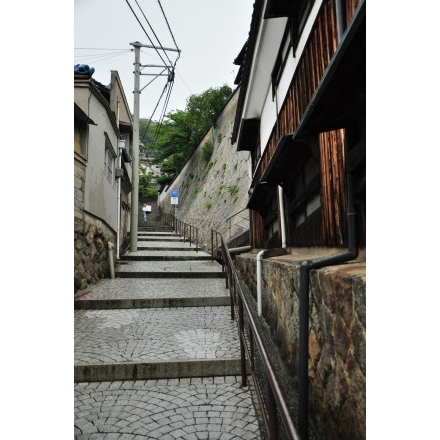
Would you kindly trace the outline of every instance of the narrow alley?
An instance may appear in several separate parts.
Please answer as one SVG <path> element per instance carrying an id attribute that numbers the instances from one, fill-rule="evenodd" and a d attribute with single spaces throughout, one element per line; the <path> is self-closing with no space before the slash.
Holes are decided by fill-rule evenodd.
<path id="1" fill-rule="evenodd" d="M 162 223 L 155 204 L 151 202 L 152 210 L 146 223 L 139 217 L 137 251 L 123 253 L 115 269 L 115 279 L 104 279 L 75 300 L 75 440 L 184 439 L 262 439 L 251 392 L 252 382 L 250 378 L 247 387 L 241 387 L 240 348 L 237 325 L 231 318 L 230 299 L 221 265 L 207 254 L 186 241 L 169 226 Z"/>

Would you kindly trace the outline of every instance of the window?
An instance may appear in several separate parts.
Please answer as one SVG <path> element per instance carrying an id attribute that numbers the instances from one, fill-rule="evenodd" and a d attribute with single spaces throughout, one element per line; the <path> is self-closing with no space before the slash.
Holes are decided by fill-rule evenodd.
<path id="1" fill-rule="evenodd" d="M 318 175 L 319 171 L 319 167 L 318 162 L 311 155 L 299 170 L 293 180 L 293 200 L 291 203 L 291 210 L 293 214 L 295 228 L 303 223 L 316 211 L 320 208 L 321 204 Z"/>
<path id="2" fill-rule="evenodd" d="M 276 90 L 280 81 L 284 67 L 286 63 L 287 59 L 291 46 L 291 33 L 289 32 L 290 24 L 290 20 L 289 20 L 286 27 L 281 44 L 275 63 L 271 76 L 272 80 L 272 97 L 275 98 Z"/>
<path id="3" fill-rule="evenodd" d="M 115 162 L 116 154 L 108 136 L 107 133 L 104 133 L 105 137 L 105 144 L 104 167 L 104 173 L 108 181 L 113 185 L 114 183 L 114 176 Z"/>
<path id="4" fill-rule="evenodd" d="M 85 159 L 87 159 L 87 133 L 88 127 L 87 123 L 80 121 L 74 120 L 74 152 L 81 156 Z"/>

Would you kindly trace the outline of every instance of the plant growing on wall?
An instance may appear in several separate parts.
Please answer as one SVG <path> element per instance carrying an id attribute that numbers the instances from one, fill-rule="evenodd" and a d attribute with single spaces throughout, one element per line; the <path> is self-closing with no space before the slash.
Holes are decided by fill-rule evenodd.
<path id="1" fill-rule="evenodd" d="M 201 151 L 201 156 L 204 162 L 208 163 L 212 155 L 214 147 L 213 143 L 209 141 L 208 141 L 203 144 Z"/>
<path id="2" fill-rule="evenodd" d="M 205 209 L 209 210 L 212 206 L 212 202 L 208 200 L 207 199 L 204 203 L 204 205 Z"/>
<path id="3" fill-rule="evenodd" d="M 238 191 L 238 187 L 235 185 L 227 185 L 227 187 L 226 187 L 229 193 L 232 195 L 236 194 Z"/>

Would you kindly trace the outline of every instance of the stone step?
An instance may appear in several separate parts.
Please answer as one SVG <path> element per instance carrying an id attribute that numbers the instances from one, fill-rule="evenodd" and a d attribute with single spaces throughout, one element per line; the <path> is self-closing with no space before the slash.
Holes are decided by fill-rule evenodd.
<path id="1" fill-rule="evenodd" d="M 209 255 L 202 255 L 198 256 L 192 255 L 183 255 L 185 251 L 174 251 L 174 255 L 167 251 L 167 255 L 163 255 L 164 251 L 151 251 L 149 255 L 125 255 L 121 256 L 121 261 L 186 261 L 190 260 L 203 261 L 207 261 L 213 258 Z M 177 255 L 180 253 L 181 255 Z"/>
<path id="2" fill-rule="evenodd" d="M 116 381 L 127 380 L 187 378 L 198 377 L 209 377 L 239 375 L 241 374 L 241 361 L 238 357 L 233 359 L 173 361 L 161 362 L 123 363 L 99 364 L 90 365 L 80 364 L 74 365 L 74 378 L 75 382 Z"/>
<path id="3" fill-rule="evenodd" d="M 230 317 L 230 307 L 188 307 L 120 309 L 114 310 L 74 310 L 75 332 L 75 381 L 114 380 L 166 377 L 188 377 L 239 374 L 240 364 L 240 348 L 236 323 Z"/>
<path id="4" fill-rule="evenodd" d="M 153 298 L 131 299 L 114 299 L 90 300 L 74 301 L 74 307 L 75 311 L 76 310 L 117 309 L 144 308 L 189 307 L 225 306 L 230 306 L 230 297 L 212 297 L 202 298 L 198 297 L 190 298 Z"/>

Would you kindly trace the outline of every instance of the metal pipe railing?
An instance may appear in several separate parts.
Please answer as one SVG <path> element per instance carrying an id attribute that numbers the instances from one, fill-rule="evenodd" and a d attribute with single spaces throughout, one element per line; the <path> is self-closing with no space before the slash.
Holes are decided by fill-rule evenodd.
<path id="1" fill-rule="evenodd" d="M 277 409 L 280 415 L 280 419 L 289 440 L 300 440 L 300 437 L 289 412 L 287 404 L 282 393 L 281 388 L 259 333 L 249 305 L 245 297 L 235 272 L 231 256 L 221 234 L 216 231 L 212 230 L 211 235 L 213 244 L 214 235 L 219 236 L 221 240 L 221 248 L 222 264 L 225 268 L 227 283 L 229 285 L 231 301 L 231 319 L 234 319 L 233 309 L 238 309 L 238 324 L 240 344 L 242 376 L 242 386 L 247 386 L 246 361 L 246 355 L 249 362 L 251 373 L 254 380 L 255 386 L 263 420 L 268 438 L 270 440 L 278 439 L 278 435 L 279 429 L 277 417 Z M 268 397 L 266 405 L 263 400 L 263 392 L 260 386 L 256 375 L 255 366 L 255 348 L 256 348 L 264 366 L 265 372 L 265 388 L 267 391 Z M 245 325 L 245 316 L 248 322 L 249 338 L 246 338 Z"/>
<path id="2" fill-rule="evenodd" d="M 198 228 L 195 227 L 176 218 L 174 214 L 166 213 L 162 213 L 162 221 L 166 224 L 173 227 L 176 234 L 182 235 L 185 243 L 187 240 L 190 245 L 194 242 L 196 249 L 197 253 L 199 249 L 198 242 Z"/>

